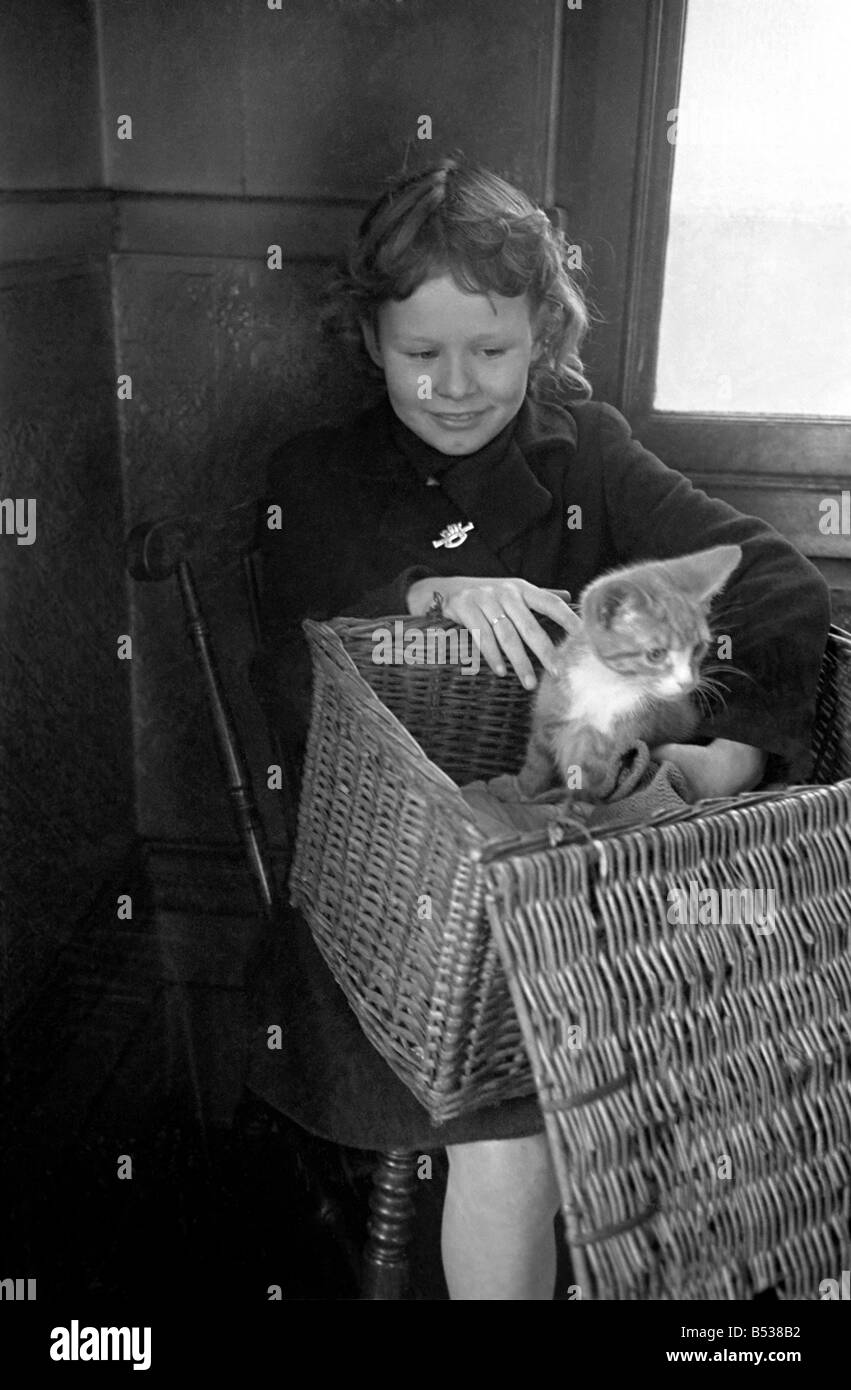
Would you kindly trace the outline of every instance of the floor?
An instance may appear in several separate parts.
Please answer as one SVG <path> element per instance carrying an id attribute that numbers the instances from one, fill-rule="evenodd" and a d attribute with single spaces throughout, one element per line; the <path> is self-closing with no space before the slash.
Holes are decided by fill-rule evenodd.
<path id="1" fill-rule="evenodd" d="M 211 1122 L 189 1086 L 175 1085 L 176 1067 L 166 1019 L 174 1014 L 174 995 L 152 964 L 146 921 L 119 926 L 113 921 L 77 939 L 58 961 L 55 978 L 24 1020 L 3 1071 L 4 1141 L 0 1150 L 0 1278 L 37 1278 L 38 1294 L 72 1306 L 75 1294 L 132 1304 L 153 1290 L 170 1299 L 228 1294 L 235 1303 L 269 1299 L 270 1286 L 280 1286 L 282 1300 L 357 1300 L 374 1155 L 339 1148 L 313 1138 L 246 1092 L 228 1125 Z M 412 1264 L 414 1300 L 447 1300 L 440 1258 L 440 1218 L 446 1163 L 438 1157 L 431 1180 L 417 1183 Z M 572 1276 L 560 1241 L 559 1297 L 564 1298 Z"/>
<path id="2" fill-rule="evenodd" d="M 136 1132 L 83 1133 L 68 1143 L 44 1147 L 32 1134 L 15 1137 L 5 1148 L 0 1175 L 8 1200 L 0 1220 L 1 1276 L 37 1278 L 40 1291 L 70 1305 L 78 1294 L 114 1299 L 130 1306 L 154 1289 L 169 1301 L 181 1299 L 190 1288 L 195 1298 L 220 1300 L 225 1291 L 238 1303 L 269 1299 L 271 1286 L 279 1286 L 282 1300 L 357 1300 L 360 1251 L 365 1239 L 371 1156 L 342 1150 L 307 1137 L 261 1103 L 247 1098 L 230 1131 L 203 1132 L 180 1115 L 162 1113 L 159 1122 Z M 447 1299 L 439 1258 L 440 1214 L 446 1172 L 437 1160 L 432 1181 L 418 1184 L 412 1264 L 415 1301 Z M 570 1280 L 569 1267 L 563 1259 L 559 1282 L 562 1299 Z"/>

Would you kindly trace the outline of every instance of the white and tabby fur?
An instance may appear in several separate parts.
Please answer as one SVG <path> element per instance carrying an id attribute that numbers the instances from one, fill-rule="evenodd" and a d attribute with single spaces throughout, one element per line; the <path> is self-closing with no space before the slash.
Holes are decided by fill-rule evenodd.
<path id="1" fill-rule="evenodd" d="M 712 600 L 741 562 L 741 547 L 731 544 L 666 561 L 651 561 L 615 570 L 594 580 L 583 592 L 580 608 L 583 627 L 556 648 L 557 674 L 543 673 L 536 696 L 526 760 L 519 776 L 521 790 L 528 798 L 550 788 L 558 772 L 575 796 L 591 801 L 600 799 L 603 787 L 610 782 L 613 760 L 640 739 L 650 747 L 663 742 L 686 742 L 696 729 L 701 715 L 691 696 L 701 686 L 701 664 L 710 643 L 708 616 Z M 582 788 L 575 785 L 579 768 Z"/>

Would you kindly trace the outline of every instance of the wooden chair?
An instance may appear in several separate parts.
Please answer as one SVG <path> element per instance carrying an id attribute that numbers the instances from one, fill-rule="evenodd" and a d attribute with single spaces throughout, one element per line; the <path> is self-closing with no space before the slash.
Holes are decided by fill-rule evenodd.
<path id="1" fill-rule="evenodd" d="M 291 760 L 270 729 L 274 758 L 283 770 L 286 837 L 280 871 L 276 874 L 269 842 L 258 808 L 237 722 L 227 698 L 209 626 L 201 602 L 195 573 L 223 574 L 232 569 L 242 580 L 254 641 L 260 641 L 259 612 L 258 538 L 265 515 L 265 501 L 251 501 L 216 513 L 194 513 L 151 520 L 134 527 L 126 541 L 126 563 L 129 574 L 138 582 L 173 582 L 177 584 L 202 681 L 235 826 L 245 852 L 259 907 L 266 920 L 273 921 L 283 903 L 280 885 L 290 866 L 296 817 L 295 772 Z M 409 1281 L 407 1250 L 412 1230 L 416 1153 L 401 1149 L 383 1153 L 374 1171 L 370 1204 L 369 1234 L 363 1257 L 361 1298 L 372 1302 L 404 1299 Z"/>

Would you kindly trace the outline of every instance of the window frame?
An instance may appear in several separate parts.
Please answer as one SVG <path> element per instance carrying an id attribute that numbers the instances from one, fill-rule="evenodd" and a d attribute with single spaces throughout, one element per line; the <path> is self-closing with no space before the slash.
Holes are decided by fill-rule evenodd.
<path id="1" fill-rule="evenodd" d="M 725 498 L 740 510 L 764 516 L 808 555 L 851 560 L 851 536 L 823 536 L 819 530 L 819 501 L 851 488 L 851 417 L 667 412 L 653 407 L 668 229 L 676 145 L 668 141 L 668 113 L 678 106 L 688 0 L 645 0 L 643 55 L 603 42 L 598 50 L 602 60 L 595 68 L 596 113 L 605 111 L 606 94 L 638 87 L 631 212 L 628 228 L 613 228 L 615 252 L 626 258 L 617 363 L 609 360 L 605 374 L 616 389 L 607 397 L 622 410 L 644 445 L 709 492 Z M 594 241 L 604 230 L 603 218 L 593 205 L 604 197 L 591 187 L 589 207 L 577 213 L 582 224 L 587 210 L 593 262 Z M 629 131 L 619 131 L 622 144 L 630 138 Z M 611 301 L 601 306 L 611 314 Z"/>

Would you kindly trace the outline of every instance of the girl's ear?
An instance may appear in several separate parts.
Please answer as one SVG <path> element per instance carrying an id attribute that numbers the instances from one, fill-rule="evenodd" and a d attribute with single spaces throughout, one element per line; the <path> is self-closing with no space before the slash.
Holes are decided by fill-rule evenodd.
<path id="1" fill-rule="evenodd" d="M 542 305 L 532 317 L 532 328 L 533 338 L 531 359 L 532 363 L 537 363 L 544 354 L 544 331 L 546 327 L 546 310 Z"/>
<path id="2" fill-rule="evenodd" d="M 375 365 L 383 369 L 384 365 L 380 347 L 373 323 L 366 319 L 360 319 L 360 325 L 365 347 L 371 359 Z"/>

